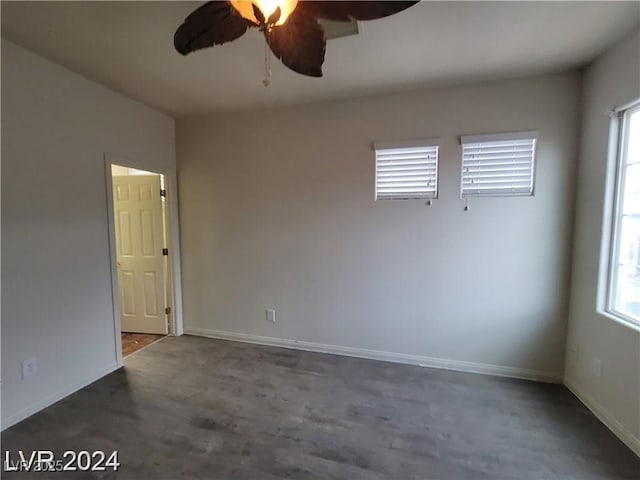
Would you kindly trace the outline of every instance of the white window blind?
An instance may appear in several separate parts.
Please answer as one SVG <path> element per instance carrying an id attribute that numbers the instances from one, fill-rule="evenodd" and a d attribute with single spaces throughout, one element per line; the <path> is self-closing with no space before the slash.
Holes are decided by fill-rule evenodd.
<path id="1" fill-rule="evenodd" d="M 501 196 L 533 195 L 534 185 L 534 169 L 537 131 L 510 133 L 487 135 L 462 136 L 462 174 L 461 197 Z"/>
<path id="2" fill-rule="evenodd" d="M 378 143 L 374 145 L 376 156 L 376 173 L 375 196 L 376 200 L 391 199 L 432 199 L 437 198 L 438 184 L 438 149 L 437 138 L 398 143 Z"/>

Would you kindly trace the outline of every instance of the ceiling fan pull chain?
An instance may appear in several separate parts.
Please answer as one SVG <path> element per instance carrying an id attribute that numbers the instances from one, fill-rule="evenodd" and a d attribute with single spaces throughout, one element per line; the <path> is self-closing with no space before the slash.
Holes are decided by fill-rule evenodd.
<path id="1" fill-rule="evenodd" d="M 265 76 L 262 83 L 266 87 L 270 86 L 271 70 L 271 59 L 269 50 L 266 38 L 266 35 L 265 37 Z"/>

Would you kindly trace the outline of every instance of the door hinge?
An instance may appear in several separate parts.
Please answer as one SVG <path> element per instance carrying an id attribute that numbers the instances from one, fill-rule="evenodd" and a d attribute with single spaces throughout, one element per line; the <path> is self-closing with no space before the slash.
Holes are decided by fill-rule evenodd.
<path id="1" fill-rule="evenodd" d="M 171 314 L 171 307 L 166 307 L 165 310 L 165 314 L 167 315 Z"/>
<path id="2" fill-rule="evenodd" d="M 161 189 L 160 192 L 160 196 L 162 197 L 166 197 L 166 189 Z"/>
<path id="3" fill-rule="evenodd" d="M 169 251 L 168 248 L 163 248 L 162 250 L 162 254 L 163 256 L 167 256 L 169 255 Z"/>

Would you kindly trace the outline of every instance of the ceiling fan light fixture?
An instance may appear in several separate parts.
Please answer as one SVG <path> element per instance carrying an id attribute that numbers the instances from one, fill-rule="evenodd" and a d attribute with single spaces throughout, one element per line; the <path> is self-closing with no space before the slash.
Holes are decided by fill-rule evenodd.
<path id="1" fill-rule="evenodd" d="M 178 28 L 174 35 L 174 46 L 179 53 L 186 55 L 197 50 L 227 43 L 241 37 L 249 28 L 258 28 L 265 38 L 265 49 L 266 83 L 269 78 L 269 50 L 288 68 L 300 74 L 311 77 L 322 77 L 322 67 L 325 58 L 326 42 L 326 33 L 319 20 L 329 20 L 348 23 L 352 21 L 357 33 L 357 21 L 383 18 L 400 12 L 419 2 L 421 0 L 370 0 L 366 1 L 352 0 L 333 1 L 329 0 L 306 1 L 298 0 L 211 0 L 193 11 Z"/>
<path id="2" fill-rule="evenodd" d="M 230 0 L 231 5 L 239 12 L 241 16 L 257 25 L 261 23 L 254 14 L 253 5 L 257 7 L 263 15 L 266 20 L 275 12 L 277 8 L 280 8 L 280 17 L 274 25 L 279 26 L 283 25 L 287 20 L 290 15 L 295 9 L 299 0 Z"/>

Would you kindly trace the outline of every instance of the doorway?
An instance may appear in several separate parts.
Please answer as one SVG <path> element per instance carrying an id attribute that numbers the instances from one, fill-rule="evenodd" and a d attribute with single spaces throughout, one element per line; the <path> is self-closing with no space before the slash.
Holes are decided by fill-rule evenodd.
<path id="1" fill-rule="evenodd" d="M 113 163 L 107 159 L 106 164 L 112 268 L 112 291 L 114 303 L 114 327 L 118 364 L 122 365 L 123 358 L 169 335 L 182 334 L 176 323 L 176 288 L 175 262 L 171 262 L 175 233 L 171 219 L 170 189 L 168 185 L 168 176 L 161 172 L 140 169 L 124 162 Z"/>

